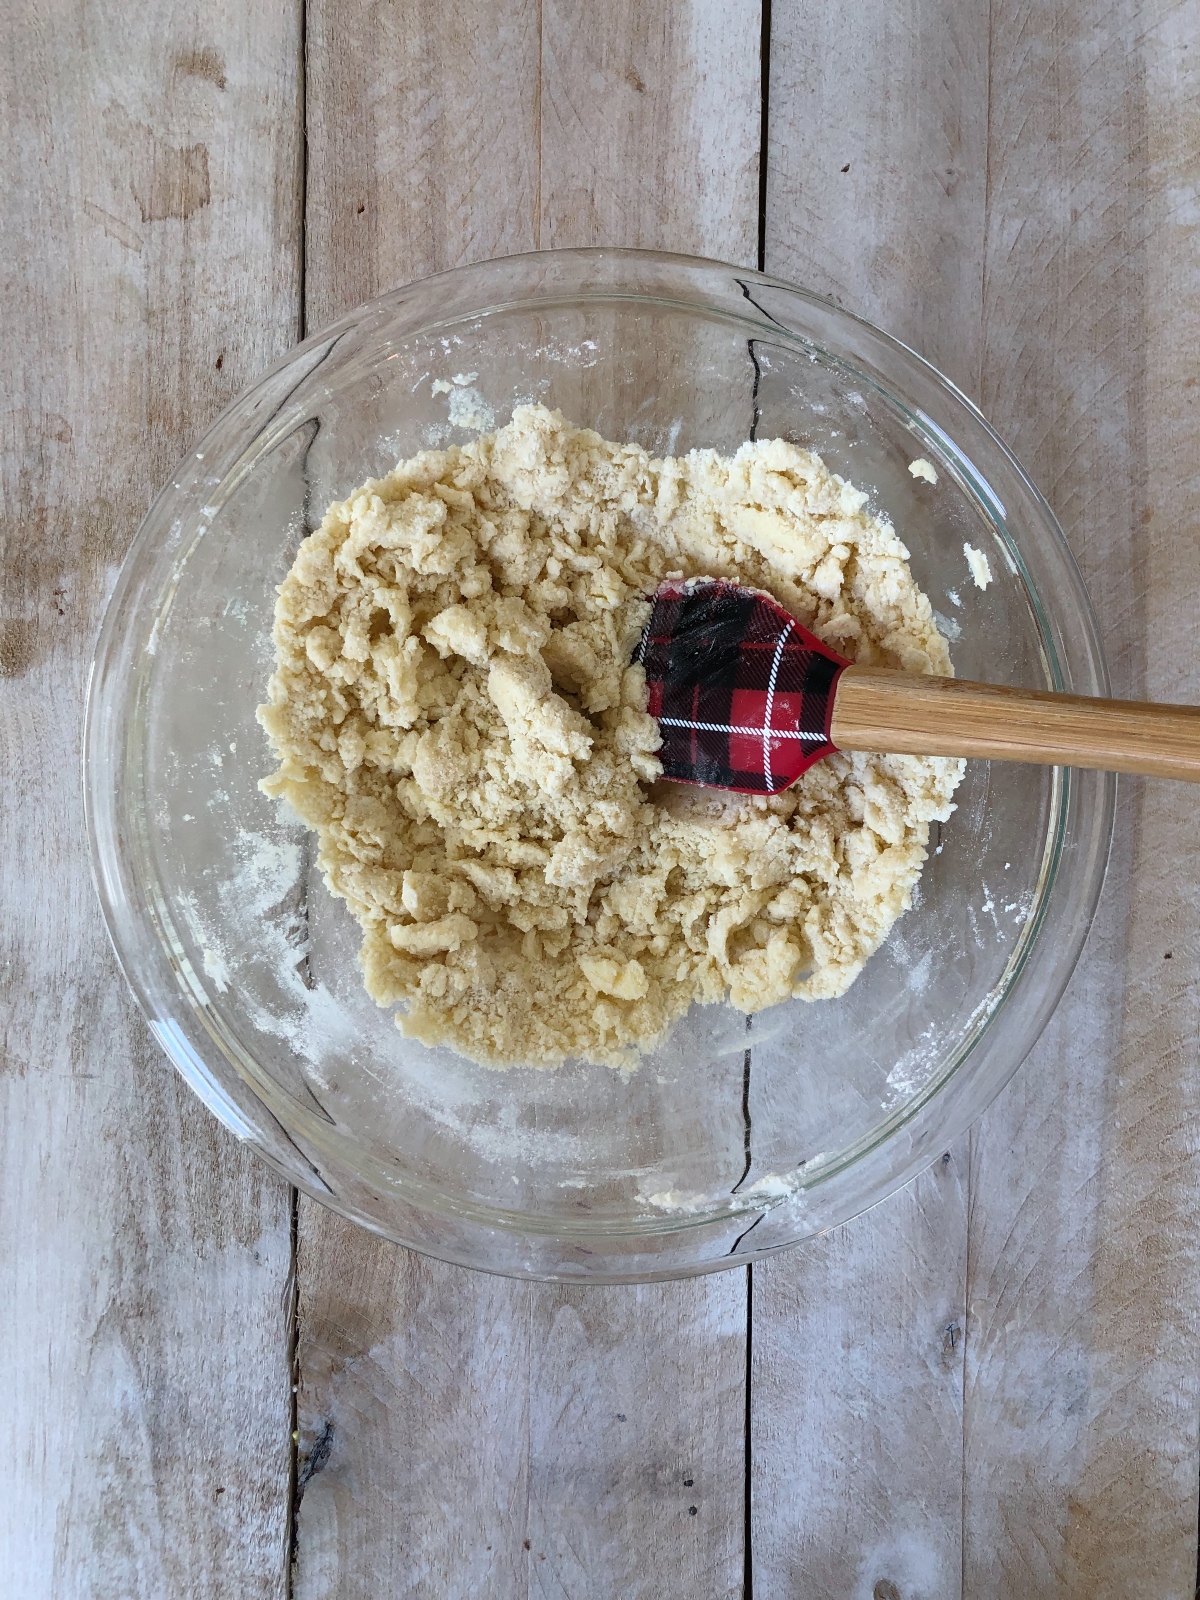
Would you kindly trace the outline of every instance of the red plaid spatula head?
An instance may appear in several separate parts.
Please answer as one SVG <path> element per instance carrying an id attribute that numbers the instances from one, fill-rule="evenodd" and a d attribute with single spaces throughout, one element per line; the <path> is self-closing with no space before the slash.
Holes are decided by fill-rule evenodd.
<path id="1" fill-rule="evenodd" d="M 654 594 L 652 612 L 634 658 L 646 668 L 649 713 L 659 721 L 663 743 L 658 755 L 667 779 L 750 794 L 774 794 L 788 787 L 816 762 L 836 749 L 829 736 L 836 682 L 847 662 L 805 629 L 769 595 L 724 580 L 696 579 L 666 581 Z"/>

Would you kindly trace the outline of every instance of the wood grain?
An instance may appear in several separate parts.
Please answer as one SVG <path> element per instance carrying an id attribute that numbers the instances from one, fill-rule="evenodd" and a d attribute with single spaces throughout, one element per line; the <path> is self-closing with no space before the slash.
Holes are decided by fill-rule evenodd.
<path id="1" fill-rule="evenodd" d="M 970 1318 L 967 1351 L 964 1571 L 967 1591 L 997 1595 L 1192 1596 L 1195 1590 L 1200 1276 L 1197 1235 L 1200 996 L 1196 972 L 1200 909 L 1194 869 L 1195 795 L 1182 786 L 1121 781 L 1118 829 L 1103 906 L 1072 990 L 1035 1055 L 971 1138 Z M 1195 701 L 1200 685 L 1192 619 L 1200 589 L 1195 371 L 1200 124 L 1197 120 L 1199 10 L 1194 3 L 1033 4 L 994 3 L 982 400 L 1060 514 L 1097 606 L 1118 693 Z"/>
<path id="2" fill-rule="evenodd" d="M 806 107 L 794 154 L 773 111 L 767 261 L 775 266 L 772 226 L 794 242 L 788 268 L 907 337 L 978 397 L 1063 516 L 1099 610 L 1121 693 L 1195 701 L 1195 655 L 1186 632 L 1198 580 L 1194 540 L 1196 415 L 1182 353 L 1194 338 L 1197 135 L 1194 71 L 1184 47 L 1196 38 L 1196 7 L 1132 3 L 1104 7 L 992 3 L 988 30 L 977 10 L 880 4 L 859 9 L 844 48 L 821 29 L 813 8 L 776 10 L 771 99 L 838 79 L 837 62 L 868 91 L 861 100 Z M 968 1252 L 953 1234 L 905 1275 L 933 1279 L 968 1262 L 964 1411 L 962 1593 L 1006 1596 L 1192 1594 L 1196 1555 L 1196 892 L 1185 870 L 1193 809 L 1188 789 L 1127 784 L 1106 899 L 1079 972 L 1038 1052 L 970 1139 Z M 862 236 L 838 230 L 814 177 L 801 195 L 799 181 L 826 157 L 810 135 L 820 125 L 841 139 L 871 224 Z M 756 1522 L 756 1588 L 786 1593 L 784 1518 Z M 941 151 L 973 151 L 961 184 L 939 183 Z M 769 1298 L 756 1295 L 756 1346 L 770 1354 Z M 755 1492 L 781 1461 L 756 1449 Z M 866 240 L 909 270 L 873 278 L 880 259 Z M 959 1594 L 958 1576 L 946 1568 L 928 1593 Z M 819 1566 L 808 1574 L 812 1593 L 840 1592 Z M 830 1457 L 837 1459 L 847 1418 L 833 1410 Z M 887 1225 L 879 1213 L 855 1225 L 866 1235 Z M 755 1359 L 755 1393 L 771 1378 Z"/>
<path id="3" fill-rule="evenodd" d="M 610 1291 L 522 1285 L 441 1265 L 389 1247 L 367 1248 L 352 1225 L 307 1214 L 298 1264 L 302 1289 L 301 1440 L 296 1595 L 369 1600 L 381 1594 L 467 1600 L 475 1595 L 614 1594 L 651 1599 L 666 1593 L 732 1596 L 740 1592 L 742 1561 L 738 1448 L 744 1418 L 744 1305 L 738 1276 Z M 728 1477 L 732 1472 L 737 1503 L 731 1515 Z"/>
<path id="4" fill-rule="evenodd" d="M 816 0 L 772 0 L 765 231 L 766 268 L 864 315 L 913 346 L 974 397 L 978 390 L 987 155 L 987 7 L 948 0 L 862 0 L 853 6 L 829 7 Z"/>
<path id="5" fill-rule="evenodd" d="M 311 331 L 388 288 L 466 262 L 538 248 L 542 208 L 539 190 L 542 0 L 502 0 L 487 10 L 439 0 L 401 0 L 387 5 L 310 0 L 307 10 L 307 98 L 306 317 Z"/>
<path id="6" fill-rule="evenodd" d="M 150 495 L 213 412 L 294 338 L 298 284 L 298 8 L 292 5 L 138 8 L 51 0 L 0 9 L 0 107 L 4 120 L 5 269 L 0 294 L 6 338 L 0 586 L 0 862 L 0 995 L 0 1238 L 4 1238 L 0 1315 L 0 1542 L 7 1585 L 20 1596 L 283 1597 L 290 1411 L 285 1292 L 290 1270 L 290 1194 L 203 1111 L 150 1040 L 110 954 L 88 873 L 79 790 L 78 759 L 85 674 L 106 593 Z"/>
<path id="7" fill-rule="evenodd" d="M 932 1170 L 871 1214 L 754 1268 L 752 1381 L 753 1593 L 768 1596 L 931 1596 L 957 1595 L 961 1561 L 963 1274 L 966 1225 L 966 1165 L 947 1153 Z"/>
<path id="8" fill-rule="evenodd" d="M 308 173 L 306 302 L 309 328 L 315 329 L 363 300 L 398 284 L 459 264 L 526 250 L 586 245 L 667 248 L 753 264 L 757 250 L 759 91 L 757 6 L 734 19 L 712 0 L 646 4 L 620 0 L 599 17 L 567 0 L 504 0 L 483 14 L 466 4 L 411 0 L 386 6 L 313 0 L 308 9 Z"/>
<path id="9" fill-rule="evenodd" d="M 851 665 L 838 679 L 829 736 L 840 749 L 1005 760 L 1150 775 L 1161 778 L 1200 782 L 1200 707 L 1123 701 L 1035 691 Z"/>
<path id="10" fill-rule="evenodd" d="M 756 1600 L 843 1600 L 844 1596 L 940 1600 L 960 1594 L 962 1398 L 966 1273 L 966 1142 L 938 1170 L 847 1226 L 754 1270 L 752 1366 L 753 1589 Z M 977 387 L 985 196 L 987 34 L 985 9 L 944 0 L 875 0 L 835 9 L 805 0 L 773 0 L 765 236 L 766 269 L 808 286 L 875 320 L 920 350 L 971 391 Z"/>
<path id="11" fill-rule="evenodd" d="M 760 114 L 760 6 L 751 2 L 732 11 L 712 0 L 692 0 L 672 5 L 663 0 L 608 0 L 602 15 L 571 0 L 543 0 L 539 151 L 540 220 L 536 233 L 538 248 L 610 245 L 687 252 L 749 265 L 757 259 Z"/>
<path id="12" fill-rule="evenodd" d="M 642 1289 L 564 1289 L 508 1283 L 419 1260 L 302 1203 L 299 1264 L 300 1465 L 294 1577 L 297 1600 L 398 1595 L 445 1596 L 738 1594 L 743 1573 L 746 1274 Z M 313 327 L 372 292 L 467 260 L 541 245 L 632 244 L 754 259 L 759 121 L 757 12 L 733 18 L 711 0 L 619 6 L 617 17 L 552 0 L 511 0 L 485 11 L 466 4 L 315 4 L 308 10 L 308 322 Z"/>

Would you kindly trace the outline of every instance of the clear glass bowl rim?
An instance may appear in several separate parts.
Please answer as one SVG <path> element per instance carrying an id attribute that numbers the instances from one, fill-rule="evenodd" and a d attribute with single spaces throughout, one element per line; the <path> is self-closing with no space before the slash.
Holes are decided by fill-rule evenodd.
<path id="1" fill-rule="evenodd" d="M 784 296 L 841 325 L 912 368 L 909 374 L 973 426 L 995 457 L 991 468 L 1011 474 L 1045 536 L 1040 555 L 1055 570 L 1055 604 L 1047 609 L 1008 530 L 1004 504 L 984 474 L 968 486 L 1005 539 L 1041 628 L 1049 676 L 1056 687 L 1105 694 L 1109 682 L 1094 615 L 1065 537 L 1046 501 L 972 402 L 918 353 L 851 311 L 782 279 L 719 261 L 662 252 L 600 249 L 549 251 L 496 258 L 416 281 L 362 305 L 290 350 L 221 413 L 153 502 L 131 544 L 101 626 L 87 688 L 84 736 L 84 803 L 94 879 L 118 962 L 165 1053 L 209 1109 L 288 1181 L 323 1203 L 396 1242 L 467 1265 L 549 1279 L 579 1275 L 490 1263 L 384 1227 L 335 1195 L 260 1096 L 247 1107 L 170 1013 L 183 984 L 166 940 L 151 927 L 130 850 L 130 829 L 120 785 L 112 783 L 112 754 L 130 738 L 139 703 L 119 670 L 171 509 L 187 503 L 187 474 L 193 463 L 246 439 L 241 458 L 249 471 L 271 426 L 259 426 L 255 405 L 285 373 L 304 379 L 345 334 L 396 316 L 407 300 L 441 309 L 403 328 L 405 337 L 524 304 L 548 309 L 566 304 L 631 299 L 732 316 L 732 308 L 704 296 L 732 279 L 755 310 L 750 290 Z M 1042 1031 L 1077 962 L 1102 886 L 1113 822 L 1115 785 L 1112 775 L 1060 771 L 1038 909 L 1009 968 L 1001 997 L 958 1052 L 953 1067 L 876 1131 L 868 1143 L 813 1179 L 829 1187 L 897 1143 L 895 1135 L 908 1129 L 910 1149 L 879 1161 L 870 1194 L 835 1208 L 827 1226 L 875 1204 L 925 1167 L 999 1094 Z M 1053 910 L 1061 927 L 1054 961 L 1006 1058 L 991 1071 L 983 1094 L 978 1083 L 964 1086 L 964 1067 L 1015 997 Z M 692 1218 L 647 1217 L 636 1229 L 560 1230 L 564 1244 L 639 1236 L 657 1244 L 771 1210 L 769 1202 Z M 757 1259 L 819 1230 L 808 1225 L 793 1237 L 736 1255 L 667 1266 L 596 1263 L 587 1281 L 635 1281 L 689 1275 Z M 494 1210 L 485 1217 L 469 1206 L 444 1213 L 485 1227 L 553 1239 L 557 1230 Z M 515 296 L 482 297 L 470 310 L 443 311 L 466 286 L 483 286 L 504 275 L 534 280 Z M 958 463 L 964 459 L 949 434 L 917 403 L 907 410 L 913 429 Z M 813 348 L 815 341 L 768 317 L 749 321 L 782 341 Z M 823 353 L 870 381 L 871 371 L 822 346 Z M 901 410 L 907 408 L 899 390 L 881 381 L 880 390 Z M 1062 880 L 1064 849 L 1075 863 L 1070 885 Z M 926 1144 L 936 1121 L 939 1140 Z"/>

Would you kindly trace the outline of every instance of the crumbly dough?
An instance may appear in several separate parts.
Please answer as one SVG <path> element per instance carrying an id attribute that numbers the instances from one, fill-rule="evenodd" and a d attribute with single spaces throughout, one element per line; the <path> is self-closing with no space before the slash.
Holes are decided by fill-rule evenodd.
<path id="1" fill-rule="evenodd" d="M 948 676 L 948 651 L 893 528 L 815 455 L 781 440 L 747 443 L 730 459 L 707 449 L 664 460 L 577 428 L 543 406 L 520 406 L 507 426 L 464 447 L 422 453 L 333 506 L 302 546 L 278 597 L 274 635 L 278 663 L 260 716 L 281 765 L 263 788 L 286 799 L 318 833 L 321 871 L 361 923 L 365 987 L 408 1034 L 487 1063 L 553 1065 L 575 1056 L 628 1068 L 693 1003 L 723 999 L 749 1013 L 796 995 L 808 1000 L 842 994 L 906 908 L 925 857 L 930 821 L 947 817 L 963 764 L 939 758 L 838 754 L 814 766 L 792 789 L 771 798 L 734 796 L 662 782 L 641 667 L 629 664 L 656 586 L 668 574 L 725 576 L 768 591 L 825 642 L 859 661 Z"/>
<path id="2" fill-rule="evenodd" d="M 992 580 L 991 566 L 986 553 L 974 547 L 968 543 L 964 543 L 963 549 L 975 587 L 985 591 Z"/>

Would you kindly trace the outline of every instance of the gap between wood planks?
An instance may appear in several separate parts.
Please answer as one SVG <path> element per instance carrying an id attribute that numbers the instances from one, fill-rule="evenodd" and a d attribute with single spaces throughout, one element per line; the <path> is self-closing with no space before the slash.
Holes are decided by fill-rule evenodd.
<path id="1" fill-rule="evenodd" d="M 300 1497 L 304 1486 L 300 1479 L 299 1442 L 300 1331 L 299 1326 L 299 1216 L 300 1192 L 294 1185 L 290 1189 L 290 1236 L 291 1258 L 287 1290 L 288 1373 L 291 1386 L 289 1413 L 290 1439 L 287 1504 L 285 1510 L 286 1549 L 284 1577 L 286 1600 L 293 1600 Z M 299 152 L 299 225 L 300 239 L 298 277 L 297 336 L 300 343 L 308 334 L 306 304 L 307 282 L 308 114 L 308 0 L 300 0 L 300 22 L 298 48 Z M 302 915 L 307 925 L 307 876 L 306 872 Z"/>
<path id="2" fill-rule="evenodd" d="M 743 1544 L 743 1600 L 753 1600 L 753 1484 L 752 1461 L 753 1435 L 753 1310 L 754 1266 L 749 1262 L 746 1267 L 745 1326 Z M 760 39 L 760 112 L 757 265 L 759 272 L 765 271 L 767 212 L 770 92 L 771 0 L 761 0 Z M 752 1164 L 752 1131 L 749 1106 L 749 1090 L 753 1047 L 747 1049 L 745 1063 L 744 1113 L 746 1133 L 746 1177 Z M 755 381 L 756 398 L 754 434 L 757 430 L 757 395 L 758 373 L 756 361 Z"/>
<path id="3" fill-rule="evenodd" d="M 746 1269 L 746 1312 L 744 1406 L 743 1600 L 753 1600 L 753 1535 L 752 1462 L 753 1428 L 752 1397 L 754 1265 L 748 1262 Z M 765 271 L 768 178 L 771 26 L 772 0 L 761 0 L 760 41 L 760 118 L 757 263 L 759 272 Z M 752 1132 L 749 1107 L 749 1087 L 752 1059 L 752 1047 L 746 1050 L 744 1104 L 746 1135 L 746 1176 L 752 1164 Z M 757 392 L 758 374 L 756 361 L 755 386 Z M 753 433 L 757 431 L 757 406 Z"/>

